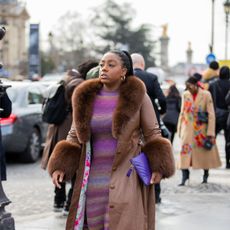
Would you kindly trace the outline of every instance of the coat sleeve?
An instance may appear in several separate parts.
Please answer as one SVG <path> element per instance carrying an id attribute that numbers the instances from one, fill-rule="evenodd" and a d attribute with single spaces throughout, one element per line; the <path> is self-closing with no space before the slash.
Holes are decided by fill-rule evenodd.
<path id="1" fill-rule="evenodd" d="M 142 150 L 147 156 L 149 160 L 150 166 L 153 172 L 158 172 L 162 174 L 163 178 L 167 178 L 171 176 L 175 173 L 175 166 L 171 143 L 168 139 L 162 137 L 160 131 L 156 116 L 149 97 L 146 95 L 144 99 L 143 104 L 141 110 L 141 126 L 143 134 L 145 140 L 145 144 L 142 149 Z"/>
<path id="2" fill-rule="evenodd" d="M 206 98 L 208 117 L 208 123 L 207 132 L 207 136 L 215 136 L 215 115 L 214 106 L 211 94 L 207 91 L 206 97 L 208 98 Z"/>
<path id="3" fill-rule="evenodd" d="M 48 163 L 48 171 L 51 176 L 52 176 L 53 172 L 57 170 L 64 172 L 65 176 L 65 180 L 70 181 L 73 176 L 76 172 L 79 166 L 80 156 L 81 158 L 81 152 L 82 148 L 77 138 L 74 126 L 73 124 L 72 126 L 67 137 L 67 140 L 63 140 L 59 142 L 55 145 L 54 150 L 53 150 Z"/>
<path id="4" fill-rule="evenodd" d="M 185 99 L 184 101 L 185 94 L 183 93 L 181 101 L 181 108 L 178 120 L 177 129 L 178 136 L 181 137 L 181 126 L 183 114 L 184 108 L 184 103 Z"/>
<path id="5" fill-rule="evenodd" d="M 148 95 L 146 94 L 143 100 L 143 103 L 141 109 L 141 126 L 143 135 L 146 142 L 147 142 L 152 139 L 156 136 L 161 136 L 161 131 L 159 127 L 158 120 L 157 122 L 156 114 L 153 107 L 150 99 Z"/>
<path id="6" fill-rule="evenodd" d="M 225 100 L 227 105 L 230 106 L 230 89 L 229 89 L 227 94 L 225 98 Z"/>

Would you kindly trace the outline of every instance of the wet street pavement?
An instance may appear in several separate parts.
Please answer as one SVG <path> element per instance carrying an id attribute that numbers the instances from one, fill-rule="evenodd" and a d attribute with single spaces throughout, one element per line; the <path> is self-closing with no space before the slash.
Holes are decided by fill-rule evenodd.
<path id="1" fill-rule="evenodd" d="M 161 185 L 162 189 L 162 203 L 156 206 L 156 230 L 210 230 L 230 230 L 230 220 L 229 216 L 230 210 L 230 170 L 225 170 L 225 161 L 223 135 L 218 135 L 217 144 L 219 149 L 222 163 L 221 168 L 210 170 L 210 175 L 208 180 L 209 184 L 201 184 L 203 172 L 202 170 L 190 170 L 190 178 L 189 185 L 183 187 L 177 186 L 181 181 L 181 173 L 178 169 L 172 178 L 162 181 Z M 64 230 L 66 218 L 59 214 L 53 213 L 52 209 L 53 201 L 53 186 L 51 180 L 46 172 L 40 168 L 40 162 L 33 164 L 9 163 L 7 166 L 8 180 L 2 184 L 7 197 L 13 202 L 7 206 L 6 211 L 10 212 L 15 219 L 15 230 Z M 174 151 L 175 159 L 177 160 L 180 148 L 179 140 L 176 137 L 174 145 Z"/>

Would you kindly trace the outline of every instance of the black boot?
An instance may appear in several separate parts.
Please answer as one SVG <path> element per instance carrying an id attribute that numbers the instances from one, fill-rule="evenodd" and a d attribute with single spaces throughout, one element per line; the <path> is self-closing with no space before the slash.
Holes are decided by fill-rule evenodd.
<path id="1" fill-rule="evenodd" d="M 182 180 L 181 184 L 177 185 L 180 186 L 184 186 L 186 182 L 189 178 L 189 175 L 190 173 L 188 169 L 182 169 Z"/>
<path id="2" fill-rule="evenodd" d="M 155 203 L 157 204 L 161 203 L 161 196 L 160 198 L 161 188 L 160 183 L 156 183 L 155 186 Z"/>
<path id="3" fill-rule="evenodd" d="M 209 170 L 207 169 L 205 169 L 204 172 L 202 184 L 207 183 L 208 178 L 209 174 Z"/>
<path id="4" fill-rule="evenodd" d="M 230 150 L 229 149 L 230 147 L 228 147 L 228 150 L 226 147 L 226 169 L 230 169 Z M 229 144 L 228 143 L 228 145 L 229 145 Z"/>

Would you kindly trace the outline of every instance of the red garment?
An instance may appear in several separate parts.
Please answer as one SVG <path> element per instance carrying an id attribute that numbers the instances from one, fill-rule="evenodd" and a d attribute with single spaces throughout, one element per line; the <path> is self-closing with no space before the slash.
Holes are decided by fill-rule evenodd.
<path id="1" fill-rule="evenodd" d="M 193 94 L 192 93 L 193 99 L 194 102 L 197 96 L 197 93 Z"/>

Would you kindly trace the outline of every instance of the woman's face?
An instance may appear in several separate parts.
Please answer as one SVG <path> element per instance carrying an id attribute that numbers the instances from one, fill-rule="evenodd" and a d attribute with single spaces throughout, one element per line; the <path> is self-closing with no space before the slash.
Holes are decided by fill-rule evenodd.
<path id="1" fill-rule="evenodd" d="M 127 69 L 124 67 L 120 57 L 116 54 L 108 52 L 102 58 L 99 64 L 100 65 L 99 76 L 99 77 L 101 81 L 107 89 L 111 90 L 115 90 L 118 89 L 122 81 L 122 77 L 126 75 Z"/>
<path id="2" fill-rule="evenodd" d="M 198 89 L 198 86 L 194 84 L 190 83 L 187 82 L 186 85 L 187 91 L 188 89 L 190 93 L 193 94 L 197 93 Z"/>

